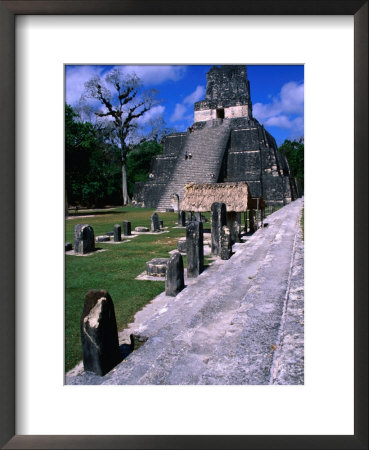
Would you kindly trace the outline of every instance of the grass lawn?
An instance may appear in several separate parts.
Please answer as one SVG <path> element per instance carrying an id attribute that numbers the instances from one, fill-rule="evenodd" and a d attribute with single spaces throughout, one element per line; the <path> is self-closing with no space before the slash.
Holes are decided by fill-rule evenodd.
<path id="1" fill-rule="evenodd" d="M 177 218 L 177 213 L 159 213 L 159 218 L 164 221 L 164 227 L 169 226 L 169 232 L 158 235 L 141 235 L 121 244 L 96 243 L 96 248 L 106 249 L 106 251 L 82 257 L 66 255 L 65 260 L 65 367 L 66 371 L 70 370 L 82 359 L 79 324 L 86 293 L 91 289 L 106 289 L 110 294 L 114 303 L 118 329 L 122 330 L 132 321 L 134 314 L 165 289 L 164 281 L 138 281 L 134 278 L 146 269 L 146 262 L 155 257 L 169 257 L 168 252 L 176 247 L 178 238 L 185 236 L 185 229 L 175 229 Z M 155 210 L 126 207 L 112 210 L 101 210 L 95 216 L 74 219 L 71 212 L 72 219 L 66 220 L 65 242 L 73 242 L 73 234 L 75 225 L 79 223 L 87 223 L 93 227 L 95 236 L 103 234 L 108 231 L 112 231 L 114 224 L 122 224 L 123 220 L 129 220 L 132 224 L 132 231 L 137 226 L 146 226 L 150 228 L 150 218 Z M 85 211 L 80 210 L 78 214 L 85 215 Z"/>
<path id="2" fill-rule="evenodd" d="M 177 239 L 185 236 L 185 228 L 175 228 L 177 220 L 177 213 L 159 213 L 159 217 L 170 232 L 157 235 L 140 235 L 122 244 L 95 243 L 96 248 L 107 250 L 84 257 L 65 255 L 65 371 L 71 370 L 82 358 L 79 323 L 83 308 L 85 296 L 89 289 L 106 289 L 113 299 L 118 329 L 120 331 L 127 327 L 128 323 L 132 322 L 135 313 L 141 309 L 151 300 L 166 289 L 164 281 L 139 281 L 134 279 L 146 269 L 146 262 L 155 257 L 169 257 L 168 251 L 177 248 Z M 93 227 L 95 236 L 104 234 L 113 230 L 114 223 L 122 225 L 123 220 L 130 220 L 133 231 L 136 226 L 145 226 L 150 228 L 150 218 L 155 210 L 141 208 L 126 207 L 102 210 L 79 210 L 78 214 L 91 216 L 74 218 L 74 211 L 70 212 L 70 219 L 66 220 L 65 235 L 65 242 L 73 242 L 74 225 L 81 223 L 86 223 Z M 204 228 L 210 228 L 210 222 L 204 224 Z M 210 219 L 210 213 L 204 213 L 208 220 Z M 205 268 L 209 259 L 205 257 Z M 186 257 L 183 257 L 184 264 L 186 268 Z"/>

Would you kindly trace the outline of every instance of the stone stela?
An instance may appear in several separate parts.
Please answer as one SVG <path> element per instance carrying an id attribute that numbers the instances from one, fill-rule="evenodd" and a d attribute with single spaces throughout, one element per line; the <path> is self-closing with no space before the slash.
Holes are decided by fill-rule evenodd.
<path id="1" fill-rule="evenodd" d="M 113 231 L 114 233 L 114 242 L 120 242 L 121 240 L 121 226 L 119 224 L 115 224 L 114 227 Z"/>
<path id="2" fill-rule="evenodd" d="M 178 293 L 184 289 L 184 269 L 182 255 L 178 252 L 174 252 L 171 256 L 168 261 L 167 266 L 165 286 L 165 291 L 167 296 L 175 297 Z"/>
<path id="3" fill-rule="evenodd" d="M 92 372 L 98 375 L 103 376 L 119 363 L 122 359 L 120 354 L 116 321 L 114 306 L 111 298 L 109 294 L 106 290 L 90 290 L 87 294 L 85 300 L 84 307 L 80 322 L 80 327 L 82 347 L 84 370 Z"/>
<path id="4" fill-rule="evenodd" d="M 152 232 L 156 232 L 160 231 L 161 227 L 160 226 L 160 222 L 159 217 L 157 213 L 154 213 L 151 217 L 151 230 Z"/>
<path id="5" fill-rule="evenodd" d="M 215 255 L 219 255 L 221 247 L 221 236 L 222 228 L 226 223 L 226 204 L 216 202 L 211 205 L 211 252 Z"/>
<path id="6" fill-rule="evenodd" d="M 221 233 L 221 245 L 220 256 L 222 260 L 229 260 L 232 255 L 232 250 L 231 233 L 229 227 L 228 228 L 225 224 L 222 228 Z"/>
<path id="7" fill-rule="evenodd" d="M 186 242 L 187 264 L 187 278 L 195 278 L 203 272 L 204 268 L 204 260 L 203 237 L 203 226 L 202 222 L 193 221 L 188 224 L 186 228 Z"/>
<path id="8" fill-rule="evenodd" d="M 123 221 L 123 235 L 126 236 L 130 236 L 131 234 L 131 222 L 129 221 Z"/>
<path id="9" fill-rule="evenodd" d="M 76 224 L 74 231 L 74 252 L 77 254 L 86 254 L 95 251 L 95 244 L 94 231 L 92 227 L 87 224 Z"/>

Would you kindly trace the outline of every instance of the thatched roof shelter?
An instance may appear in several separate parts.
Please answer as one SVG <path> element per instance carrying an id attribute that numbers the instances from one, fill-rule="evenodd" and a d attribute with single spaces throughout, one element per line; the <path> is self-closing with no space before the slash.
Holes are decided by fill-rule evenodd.
<path id="1" fill-rule="evenodd" d="M 227 212 L 243 212 L 250 208 L 249 204 L 252 200 L 250 190 L 248 184 L 245 182 L 231 182 L 227 183 L 207 183 L 201 184 L 191 183 L 186 185 L 183 199 L 181 203 L 181 211 L 202 212 L 207 212 L 211 210 L 211 205 L 215 202 L 225 203 L 226 205 Z"/>

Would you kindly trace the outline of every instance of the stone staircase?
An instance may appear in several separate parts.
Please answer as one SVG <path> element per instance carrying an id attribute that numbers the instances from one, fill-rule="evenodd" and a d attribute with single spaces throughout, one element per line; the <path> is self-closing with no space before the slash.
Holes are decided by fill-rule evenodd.
<path id="1" fill-rule="evenodd" d="M 173 176 L 167 186 L 157 206 L 157 211 L 164 211 L 168 208 L 172 208 L 171 197 L 174 194 L 178 194 L 181 201 L 184 194 L 184 186 L 189 182 L 204 183 L 217 182 L 223 159 L 223 156 L 226 149 L 230 133 L 230 119 L 216 119 L 207 122 L 202 128 L 195 128 L 187 137 L 181 153 L 178 157 Z M 186 154 L 192 157 L 185 159 Z"/>

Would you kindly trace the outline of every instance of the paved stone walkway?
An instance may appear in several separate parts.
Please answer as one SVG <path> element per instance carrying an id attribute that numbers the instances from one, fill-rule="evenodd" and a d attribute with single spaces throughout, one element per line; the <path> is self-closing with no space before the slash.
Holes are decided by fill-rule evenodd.
<path id="1" fill-rule="evenodd" d="M 304 300 L 303 261 L 303 245 L 300 222 L 303 200 L 299 199 L 274 213 L 265 220 L 268 225 L 247 238 L 245 243 L 235 245 L 235 253 L 229 261 L 217 260 L 201 275 L 175 298 L 166 297 L 164 292 L 135 317 L 135 323 L 128 332 L 147 337 L 148 341 L 103 378 L 90 373 L 85 373 L 65 379 L 67 384 L 186 384 L 258 385 L 275 384 L 304 384 L 303 319 Z"/>

